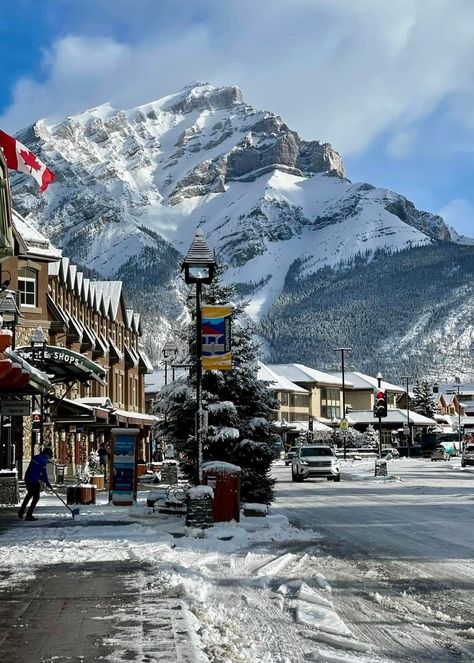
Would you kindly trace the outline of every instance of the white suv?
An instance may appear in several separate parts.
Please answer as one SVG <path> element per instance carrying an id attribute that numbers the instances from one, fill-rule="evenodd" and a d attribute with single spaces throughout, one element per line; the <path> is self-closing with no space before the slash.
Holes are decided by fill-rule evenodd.
<path id="1" fill-rule="evenodd" d="M 329 480 L 340 481 L 340 470 L 339 463 L 332 449 L 326 445 L 313 445 L 300 447 L 292 460 L 292 481 L 302 481 L 309 477 L 325 477 Z"/>

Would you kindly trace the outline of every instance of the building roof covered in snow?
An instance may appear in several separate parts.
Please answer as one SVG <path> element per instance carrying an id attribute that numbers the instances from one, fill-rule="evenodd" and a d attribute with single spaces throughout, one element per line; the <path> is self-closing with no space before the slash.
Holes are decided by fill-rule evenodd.
<path id="1" fill-rule="evenodd" d="M 436 420 L 424 416 L 410 410 L 409 416 L 407 410 L 396 408 L 389 408 L 387 411 L 387 416 L 382 418 L 382 425 L 387 424 L 391 425 L 395 424 L 402 426 L 409 423 L 415 426 L 436 426 Z M 373 414 L 373 410 L 367 410 L 359 411 L 351 410 L 346 418 L 350 425 L 365 424 L 373 424 L 379 421 Z"/>
<path id="2" fill-rule="evenodd" d="M 268 382 L 269 388 L 274 391 L 286 391 L 296 393 L 301 393 L 308 394 L 307 390 L 292 382 L 283 375 L 279 375 L 268 366 L 258 361 L 258 367 L 257 378 L 262 381 Z"/>
<path id="3" fill-rule="evenodd" d="M 278 375 L 282 376 L 295 383 L 317 383 L 322 385 L 338 387 L 342 386 L 342 380 L 333 374 L 326 373 L 301 364 L 293 363 L 288 364 L 274 364 L 266 365 L 269 369 Z M 347 380 L 344 382 L 348 388 L 352 387 L 351 381 Z"/>
<path id="4" fill-rule="evenodd" d="M 58 260 L 61 256 L 61 251 L 55 248 L 48 239 L 29 222 L 20 215 L 17 211 L 12 210 L 12 223 L 15 236 L 18 241 L 20 248 L 20 255 L 24 255 L 31 258 L 36 257 L 45 260 Z"/>
<path id="5" fill-rule="evenodd" d="M 345 374 L 345 382 L 351 384 L 354 390 L 372 390 L 378 388 L 378 378 L 370 376 L 357 371 L 347 371 Z M 403 394 L 406 391 L 403 387 L 386 382 L 382 378 L 381 383 L 381 388 L 390 392 Z M 333 372 L 330 374 L 342 379 L 342 374 L 339 372 Z"/>

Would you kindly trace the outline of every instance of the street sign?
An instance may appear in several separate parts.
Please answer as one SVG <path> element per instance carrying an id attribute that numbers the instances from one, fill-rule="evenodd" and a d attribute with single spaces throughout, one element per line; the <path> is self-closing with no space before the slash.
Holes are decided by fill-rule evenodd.
<path id="1" fill-rule="evenodd" d="M 29 416 L 31 412 L 31 405 L 29 400 L 0 400 L 0 416 Z"/>
<path id="2" fill-rule="evenodd" d="M 349 426 L 347 420 L 343 419 L 342 419 L 339 425 L 339 428 L 342 430 L 347 430 Z"/>

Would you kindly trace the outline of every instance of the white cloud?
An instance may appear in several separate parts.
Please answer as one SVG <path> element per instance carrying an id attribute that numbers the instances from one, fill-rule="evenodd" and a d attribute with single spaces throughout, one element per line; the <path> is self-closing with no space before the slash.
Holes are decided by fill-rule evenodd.
<path id="1" fill-rule="evenodd" d="M 471 27 L 474 23 L 474 3 L 470 0 L 393 0 L 387 3 L 376 0 L 229 0 L 222 4 L 207 0 L 181 0 L 179 23 L 160 29 L 159 9 L 134 13 L 135 42 L 122 44 L 105 34 L 101 40 L 78 32 L 53 44 L 44 57 L 44 75 L 41 81 L 25 78 L 18 81 L 13 94 L 13 102 L 0 121 L 4 127 L 18 129 L 43 116 L 62 117 L 109 100 L 116 106 L 133 106 L 175 91 L 192 80 L 207 80 L 216 84 L 237 84 L 242 87 L 246 100 L 260 108 L 268 108 L 278 113 L 307 139 L 316 138 L 329 141 L 345 155 L 360 152 L 383 131 L 393 135 L 388 149 L 401 157 L 410 146 L 414 124 L 435 111 L 440 103 L 465 92 L 474 73 L 474 44 Z M 121 0 L 117 6 L 122 14 L 135 6 L 135 0 Z M 140 19 L 143 30 L 141 39 L 136 37 Z M 199 22 L 195 17 L 198 9 L 204 17 Z M 173 12 L 173 3 L 166 3 L 168 10 Z"/>
<path id="2" fill-rule="evenodd" d="M 474 238 L 474 205 L 467 200 L 458 198 L 451 201 L 442 208 L 438 213 L 450 225 L 454 227 L 459 234 Z"/>
<path id="3" fill-rule="evenodd" d="M 389 142 L 386 149 L 389 155 L 395 158 L 402 159 L 410 155 L 411 151 L 416 139 L 417 133 L 415 129 L 401 130 L 393 136 Z"/>

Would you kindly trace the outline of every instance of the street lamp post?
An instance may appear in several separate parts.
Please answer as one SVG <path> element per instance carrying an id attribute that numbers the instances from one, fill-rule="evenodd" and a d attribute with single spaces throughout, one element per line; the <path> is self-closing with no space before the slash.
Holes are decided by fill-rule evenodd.
<path id="1" fill-rule="evenodd" d="M 38 326 L 32 335 L 30 341 L 32 355 L 35 359 L 36 351 L 40 350 L 40 357 L 39 361 L 41 369 L 43 372 L 45 367 L 45 351 L 47 343 L 47 338 L 42 327 Z M 39 423 L 40 443 L 40 450 L 42 450 L 44 445 L 44 430 L 45 408 L 44 395 L 41 391 L 40 398 L 40 419 Z M 32 438 L 32 458 L 34 454 L 34 438 Z"/>
<path id="2" fill-rule="evenodd" d="M 410 423 L 410 411 L 409 388 L 409 381 L 413 379 L 413 376 L 403 376 L 402 379 L 406 381 L 406 388 L 407 410 L 407 422 L 408 428 L 407 451 L 407 457 L 410 457 L 410 448 L 412 441 L 412 431 Z"/>
<path id="3" fill-rule="evenodd" d="M 341 362 L 342 384 L 342 419 L 345 419 L 346 415 L 345 392 L 345 352 L 351 353 L 351 348 L 345 347 L 335 349 L 341 353 Z M 343 429 L 343 455 L 345 461 L 346 459 L 346 438 L 345 429 Z"/>
<path id="4" fill-rule="evenodd" d="M 196 376 L 196 415 L 195 430 L 197 459 L 196 470 L 196 484 L 202 484 L 202 446 L 203 424 L 202 401 L 201 385 L 202 379 L 202 324 L 201 303 L 202 285 L 212 283 L 216 266 L 215 260 L 206 242 L 202 232 L 198 231 L 195 235 L 187 255 L 182 264 L 181 271 L 183 271 L 186 284 L 195 284 L 196 298 L 196 349 L 195 354 Z"/>
<path id="5" fill-rule="evenodd" d="M 176 359 L 178 353 L 178 349 L 176 345 L 172 340 L 168 340 L 165 344 L 162 351 L 162 355 L 164 359 L 165 371 L 165 386 L 167 385 L 168 379 L 168 361 L 171 360 L 172 370 L 173 371 L 172 376 L 174 382 L 174 370 L 173 363 Z"/>

